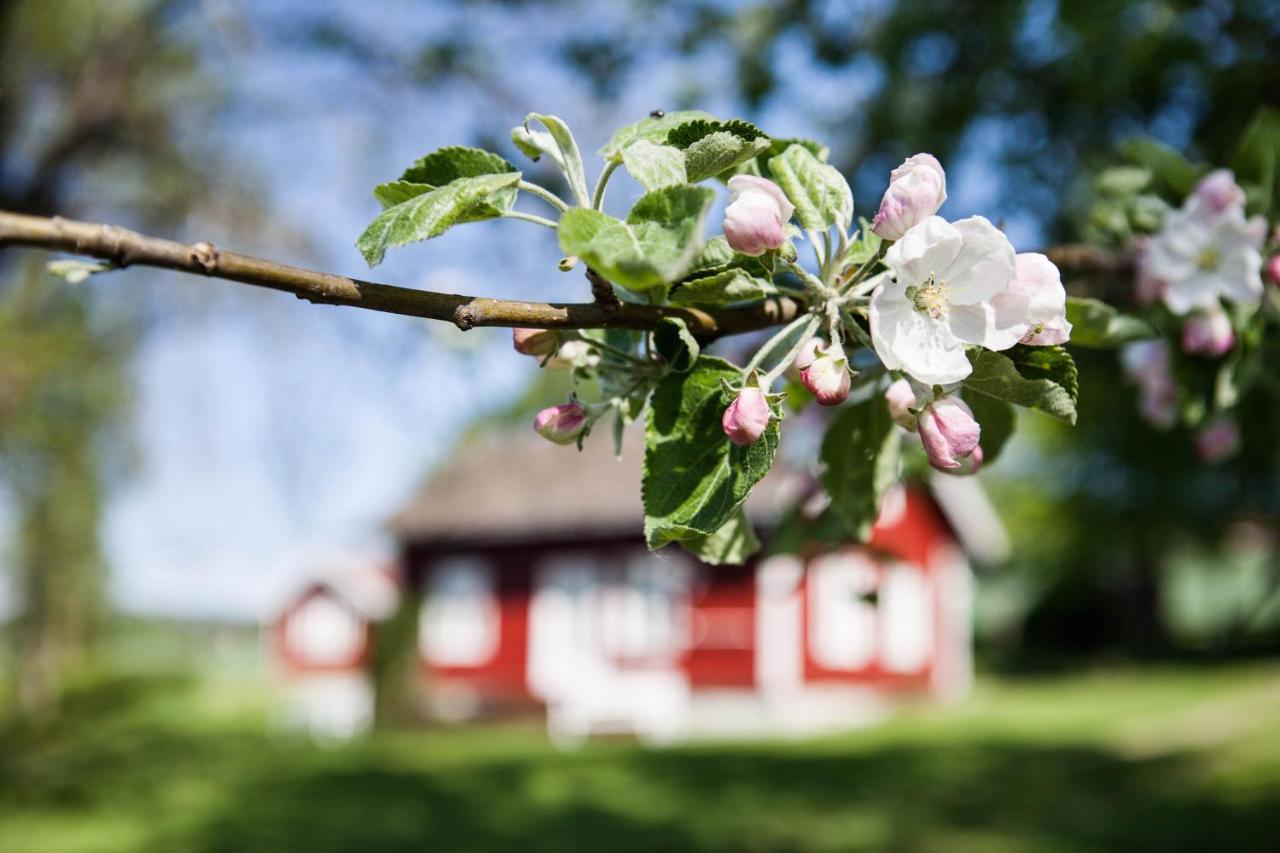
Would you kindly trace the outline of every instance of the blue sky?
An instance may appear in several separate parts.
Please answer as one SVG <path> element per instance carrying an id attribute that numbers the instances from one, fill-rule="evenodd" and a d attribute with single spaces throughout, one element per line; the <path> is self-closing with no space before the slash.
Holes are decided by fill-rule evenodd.
<path id="1" fill-rule="evenodd" d="M 252 619 L 263 615 L 308 567 L 334 553 L 389 554 L 392 546 L 379 527 L 470 422 L 522 390 L 536 368 L 511 352 L 505 330 L 458 331 L 448 326 L 358 310 L 311 306 L 289 296 L 200 279 L 128 271 L 101 282 L 124 298 L 145 300 L 152 315 L 135 360 L 137 395 L 132 427 L 139 465 L 113 491 L 104 530 L 115 600 L 128 611 Z M 394 252 L 371 274 L 352 243 L 377 210 L 369 189 L 429 150 L 487 135 L 502 141 L 502 154 L 538 174 L 505 140 L 527 110 L 556 113 L 570 122 L 585 153 L 593 152 L 615 127 L 675 102 L 698 80 L 699 107 L 723 115 L 739 113 L 728 88 L 713 85 L 733 72 L 728 57 L 707 52 L 686 60 L 669 55 L 661 36 L 673 7 L 658 6 L 639 21 L 628 4 L 572 3 L 555 12 L 502 5 L 277 1 L 235 5 L 250 36 L 210 38 L 202 60 L 226 92 L 226 108 L 189 124 L 193 149 L 211 145 L 253 183 L 272 224 L 266 229 L 198 211 L 175 235 L 356 276 L 457 292 L 563 300 L 587 296 L 582 276 L 556 272 L 557 252 L 552 232 L 521 222 L 479 223 L 456 229 L 438 240 Z M 339 51 L 321 51 L 286 37 L 323 17 L 362 36 L 392 58 L 413 49 L 425 35 L 478 31 L 497 70 L 490 81 L 424 88 L 387 74 L 369 74 Z M 840 72 L 818 67 L 783 42 L 780 52 L 785 89 L 752 118 L 777 135 L 812 135 L 814 113 L 847 109 L 876 90 L 876 69 L 856 63 Z M 596 99 L 587 80 L 564 66 L 554 53 L 569 18 L 613 38 L 644 32 L 639 68 L 607 102 Z M 978 130 L 960 160 L 949 165 L 951 199 L 942 212 L 954 219 L 980 210 L 995 219 L 992 165 L 983 159 L 999 129 Z M 610 185 L 610 208 L 621 213 L 640 192 L 625 176 Z M 1015 246 L 1033 249 L 1040 235 L 1032 221 L 1005 222 Z M 870 216 L 879 198 L 858 198 L 858 211 Z M 599 161 L 590 159 L 588 180 L 594 183 Z"/>

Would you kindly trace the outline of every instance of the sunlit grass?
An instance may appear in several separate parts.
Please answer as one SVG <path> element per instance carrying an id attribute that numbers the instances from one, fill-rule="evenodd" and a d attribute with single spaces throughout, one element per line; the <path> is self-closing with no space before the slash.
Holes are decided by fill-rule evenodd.
<path id="1" fill-rule="evenodd" d="M 1280 666 L 1272 664 L 1210 669 L 1117 670 L 1042 680 L 982 683 L 971 700 L 955 708 L 920 707 L 878 728 L 810 741 L 706 744 L 652 752 L 623 741 L 595 743 L 567 755 L 550 748 L 536 723 L 422 732 L 389 732 L 335 750 L 318 748 L 297 737 L 267 734 L 267 716 L 246 684 L 147 679 L 99 686 L 75 696 L 62 723 L 42 728 L 6 729 L 0 742 L 0 851 L 249 850 L 900 850 L 1258 849 L 1257 841 L 1280 833 Z"/>

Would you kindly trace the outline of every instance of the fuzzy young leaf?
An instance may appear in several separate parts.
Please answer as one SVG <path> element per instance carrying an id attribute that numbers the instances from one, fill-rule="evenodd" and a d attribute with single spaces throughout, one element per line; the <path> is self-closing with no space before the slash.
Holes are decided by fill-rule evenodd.
<path id="1" fill-rule="evenodd" d="M 438 236 L 455 224 L 480 218 L 491 218 L 501 215 L 501 210 L 495 206 L 495 199 L 516 186 L 520 179 L 520 172 L 462 178 L 384 210 L 370 225 L 355 243 L 371 267 L 383 261 L 387 249 Z"/>
<path id="2" fill-rule="evenodd" d="M 657 352 L 666 362 L 670 369 L 676 372 L 686 372 L 692 368 L 700 352 L 700 345 L 688 328 L 684 320 L 674 317 L 668 317 L 663 319 L 653 333 L 654 346 Z"/>
<path id="3" fill-rule="evenodd" d="M 737 120 L 726 122 L 695 120 L 672 129 L 667 137 L 667 144 L 684 152 L 687 181 L 696 183 L 732 170 L 740 164 L 756 157 L 770 147 L 770 139 L 753 124 Z"/>
<path id="4" fill-rule="evenodd" d="M 715 117 L 705 112 L 692 110 L 670 112 L 658 117 L 648 117 L 620 128 L 598 152 L 601 157 L 621 163 L 623 151 L 635 143 L 642 140 L 654 143 L 663 143 L 671 129 L 696 119 L 715 121 Z"/>
<path id="5" fill-rule="evenodd" d="M 974 371 L 964 381 L 965 388 L 1021 406 L 1032 408 L 1073 424 L 1076 420 L 1077 379 L 1075 365 L 1069 354 L 1060 347 L 1016 347 L 1004 353 L 982 350 L 969 355 Z"/>
<path id="6" fill-rule="evenodd" d="M 46 271 L 50 274 L 62 278 L 68 283 L 74 285 L 82 283 L 93 275 L 113 270 L 117 267 L 109 261 L 92 261 L 72 259 L 51 261 L 46 264 Z"/>
<path id="7" fill-rule="evenodd" d="M 397 180 L 375 186 L 373 193 L 384 209 L 389 208 L 436 189 L 434 185 Z M 514 201 L 514 192 L 511 197 Z"/>
<path id="8" fill-rule="evenodd" d="M 650 548 L 657 549 L 670 542 L 711 536 L 732 520 L 755 484 L 765 476 L 773 462 L 778 440 L 778 422 L 772 421 L 759 441 L 745 446 L 735 445 L 725 437 L 720 420 L 731 400 L 722 387 L 722 381 L 736 382 L 741 380 L 740 369 L 721 359 L 702 355 L 688 374 L 671 373 L 661 380 L 652 395 L 647 426 L 642 496 L 645 510 L 645 537 Z"/>
<path id="9" fill-rule="evenodd" d="M 404 171 L 399 180 L 403 182 L 428 185 L 432 187 L 443 186 L 460 178 L 494 174 L 513 173 L 517 171 L 516 167 L 500 155 L 481 149 L 459 146 L 448 146 L 420 158 Z"/>
<path id="10" fill-rule="evenodd" d="M 769 293 L 768 282 L 751 274 L 741 267 L 730 267 L 707 275 L 694 276 L 686 279 L 673 288 L 669 295 L 671 303 L 693 305 L 722 305 L 735 302 L 751 301 L 763 298 Z"/>
<path id="11" fill-rule="evenodd" d="M 842 409 L 828 426 L 821 448 L 821 459 L 825 466 L 821 481 L 831 499 L 830 509 L 843 523 L 848 533 L 865 541 L 871 533 L 885 492 L 898 480 L 901 438 L 882 396 L 877 394 L 863 402 Z"/>
<path id="12" fill-rule="evenodd" d="M 1070 345 L 1102 349 L 1114 348 L 1132 341 L 1158 337 L 1156 330 L 1145 321 L 1133 316 L 1123 314 L 1113 307 L 1096 299 L 1068 297 L 1065 316 L 1072 325 Z"/>
<path id="13" fill-rule="evenodd" d="M 686 183 L 685 154 L 678 149 L 667 145 L 660 145 L 644 140 L 639 140 L 623 151 L 623 160 L 628 172 L 648 191 Z"/>
<path id="14" fill-rule="evenodd" d="M 719 530 L 709 535 L 692 537 L 679 542 L 680 546 L 686 551 L 703 562 L 712 565 L 739 565 L 753 554 L 760 550 L 761 545 L 744 510 L 740 508 Z"/>
<path id="15" fill-rule="evenodd" d="M 1121 153 L 1130 161 L 1146 168 L 1160 188 L 1172 198 L 1179 201 L 1190 193 L 1203 172 L 1202 168 L 1192 163 L 1175 150 L 1153 139 L 1145 138 L 1136 138 L 1124 143 L 1120 146 Z"/>
<path id="16" fill-rule="evenodd" d="M 705 218 L 715 195 L 710 189 L 681 185 L 650 192 L 641 197 L 624 222 L 598 211 L 582 208 L 569 209 L 560 220 L 558 231 L 561 248 L 567 254 L 578 256 L 607 279 L 628 289 L 642 291 L 672 283 L 685 275 L 703 248 Z"/>
<path id="17" fill-rule="evenodd" d="M 565 122 L 556 116 L 531 113 L 526 117 L 524 125 L 512 129 L 512 140 L 524 153 L 536 161 L 544 154 L 550 157 L 557 167 L 564 175 L 578 204 L 588 207 L 590 197 L 587 190 L 583 160 L 575 139 Z M 530 127 L 531 123 L 541 124 L 546 130 L 537 130 Z"/>
<path id="18" fill-rule="evenodd" d="M 847 230 L 851 222 L 853 210 L 852 193 L 844 177 L 833 167 L 820 161 L 804 145 L 792 144 L 780 155 L 770 159 L 769 168 L 774 178 L 795 206 L 797 218 L 806 230 L 823 231 L 834 224 Z"/>

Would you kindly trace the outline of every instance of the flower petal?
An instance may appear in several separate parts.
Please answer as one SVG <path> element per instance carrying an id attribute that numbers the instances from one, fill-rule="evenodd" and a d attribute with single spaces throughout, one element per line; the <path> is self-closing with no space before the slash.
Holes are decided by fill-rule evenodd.
<path id="1" fill-rule="evenodd" d="M 971 366 L 966 356 L 963 343 L 956 338 L 945 321 L 935 320 L 905 301 L 880 305 L 873 294 L 870 315 L 872 336 L 876 351 L 887 368 L 903 370 L 925 384 L 945 384 L 961 381 L 971 372 Z"/>
<path id="2" fill-rule="evenodd" d="M 903 288 L 923 281 L 933 274 L 947 268 L 961 251 L 965 240 L 956 228 L 939 216 L 930 216 L 911 228 L 887 250 L 885 262 L 894 272 L 899 283 Z"/>
<path id="3" fill-rule="evenodd" d="M 1007 237 L 984 217 L 974 216 L 957 222 L 952 226 L 963 236 L 963 247 L 945 271 L 939 270 L 949 289 L 949 297 L 952 304 L 971 304 L 988 300 L 1005 290 L 1015 276 L 1015 252 Z"/>

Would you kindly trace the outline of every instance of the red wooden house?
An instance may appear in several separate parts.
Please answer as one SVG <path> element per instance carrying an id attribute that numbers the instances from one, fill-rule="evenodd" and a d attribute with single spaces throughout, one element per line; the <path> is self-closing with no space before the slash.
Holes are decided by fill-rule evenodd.
<path id="1" fill-rule="evenodd" d="M 618 461 L 607 441 L 588 442 L 583 453 L 538 441 L 505 437 L 465 447 L 433 475 L 390 525 L 401 542 L 406 588 L 422 596 L 418 646 L 434 709 L 442 717 L 461 718 L 512 708 L 545 708 L 552 737 L 569 742 L 597 732 L 621 731 L 659 742 L 691 736 L 805 732 L 860 724 L 908 697 L 959 697 L 970 683 L 970 570 L 965 549 L 989 556 L 1002 547 L 1003 532 L 974 480 L 952 478 L 898 492 L 887 501 L 870 543 L 805 556 L 781 555 L 755 559 L 743 566 L 708 566 L 672 547 L 651 555 L 641 542 L 639 489 L 642 448 L 631 443 Z M 811 478 L 779 465 L 754 491 L 747 511 L 765 542 L 786 511 L 812 491 Z"/>

